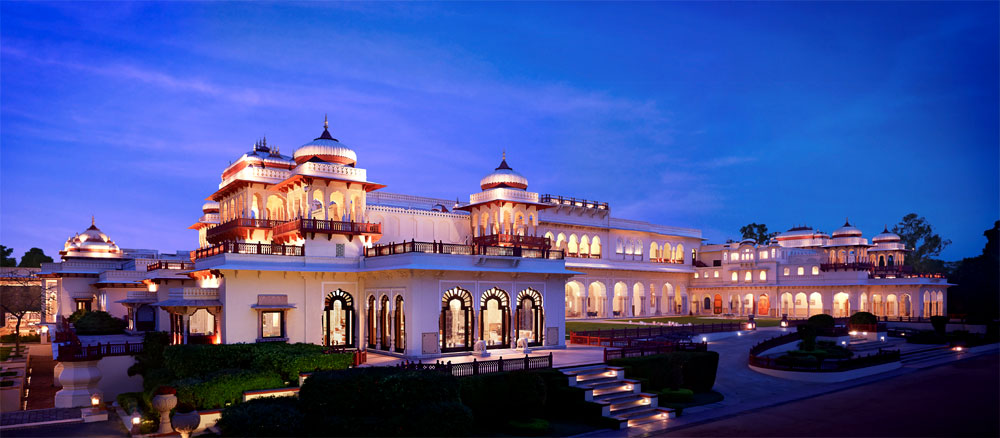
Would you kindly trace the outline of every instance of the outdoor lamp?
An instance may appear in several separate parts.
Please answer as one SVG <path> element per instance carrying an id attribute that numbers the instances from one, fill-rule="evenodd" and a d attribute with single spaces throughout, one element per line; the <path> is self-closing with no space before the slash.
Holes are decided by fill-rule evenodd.
<path id="1" fill-rule="evenodd" d="M 44 325 L 41 328 L 41 332 L 43 333 L 47 333 L 49 331 L 49 327 Z"/>
<path id="2" fill-rule="evenodd" d="M 780 325 L 783 329 L 784 328 L 788 327 L 788 322 L 784 320 L 783 319 L 780 323 Z"/>
<path id="3" fill-rule="evenodd" d="M 135 411 L 131 418 L 132 427 L 131 428 L 131 435 L 140 435 L 140 425 L 141 419 L 139 413 Z"/>
<path id="4" fill-rule="evenodd" d="M 98 393 L 94 393 L 93 395 L 92 393 L 90 400 L 93 407 L 98 407 L 101 401 L 101 397 Z"/>

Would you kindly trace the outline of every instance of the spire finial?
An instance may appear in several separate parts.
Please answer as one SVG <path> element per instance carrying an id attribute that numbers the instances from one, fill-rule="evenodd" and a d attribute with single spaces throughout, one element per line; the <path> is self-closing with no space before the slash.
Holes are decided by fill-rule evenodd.
<path id="1" fill-rule="evenodd" d="M 95 217 L 96 216 L 92 215 L 92 226 L 95 226 Z"/>
<path id="2" fill-rule="evenodd" d="M 324 129 L 328 129 L 328 119 L 327 114 L 324 114 Z"/>
<path id="3" fill-rule="evenodd" d="M 502 154 L 502 160 L 505 160 L 506 158 L 506 151 L 504 147 Z"/>

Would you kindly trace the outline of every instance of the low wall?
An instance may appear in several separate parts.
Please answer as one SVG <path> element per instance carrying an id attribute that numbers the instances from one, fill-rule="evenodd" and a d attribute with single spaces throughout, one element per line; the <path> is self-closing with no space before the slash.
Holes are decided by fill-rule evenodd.
<path id="1" fill-rule="evenodd" d="M 128 368 L 135 363 L 134 356 L 108 356 L 99 360 L 97 366 L 101 373 L 102 377 L 98 384 L 98 389 L 102 392 L 104 400 L 114 400 L 119 394 L 127 392 L 137 392 L 143 390 L 143 379 L 140 375 L 129 376 L 127 372 Z"/>
<path id="2" fill-rule="evenodd" d="M 898 322 L 888 321 L 887 326 L 891 328 L 898 329 L 927 330 L 933 330 L 933 326 L 928 322 Z M 986 325 L 977 325 L 957 323 L 949 323 L 946 327 L 946 332 L 958 331 L 963 330 L 971 333 L 986 334 Z"/>
<path id="3" fill-rule="evenodd" d="M 839 372 L 815 372 L 789 371 L 758 367 L 752 365 L 748 365 L 750 369 L 763 374 L 786 379 L 819 383 L 833 383 L 846 381 L 894 370 L 901 367 L 901 362 L 898 361 L 885 364 Z"/>

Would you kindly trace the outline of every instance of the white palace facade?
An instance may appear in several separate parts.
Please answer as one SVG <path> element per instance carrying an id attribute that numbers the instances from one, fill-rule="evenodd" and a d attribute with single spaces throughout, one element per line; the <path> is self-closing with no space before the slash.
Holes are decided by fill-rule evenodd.
<path id="1" fill-rule="evenodd" d="M 356 152 L 333 137 L 325 125 L 321 135 L 285 156 L 262 140 L 222 171 L 220 186 L 206 200 L 201 217 L 190 228 L 198 232 L 198 250 L 163 255 L 155 251 L 122 249 L 94 225 L 67 240 L 61 262 L 43 265 L 41 274 L 47 291 L 46 316 L 51 320 L 83 308 L 104 310 L 129 321 L 129 331 L 161 330 L 173 333 L 174 343 L 304 342 L 373 350 L 414 358 L 471 351 L 475 348 L 564 347 L 565 320 L 692 314 L 803 316 L 819 313 L 845 315 L 861 309 L 888 316 L 926 316 L 945 313 L 945 279 L 911 273 L 902 264 L 907 251 L 896 236 L 886 231 L 868 242 L 857 228 L 846 226 L 829 235 L 800 227 L 779 235 L 773 244 L 762 246 L 751 241 L 705 246 L 700 231 L 612 217 L 608 203 L 529 192 L 527 179 L 508 166 L 506 158 L 480 181 L 480 190 L 462 202 L 385 192 L 360 166 Z"/>

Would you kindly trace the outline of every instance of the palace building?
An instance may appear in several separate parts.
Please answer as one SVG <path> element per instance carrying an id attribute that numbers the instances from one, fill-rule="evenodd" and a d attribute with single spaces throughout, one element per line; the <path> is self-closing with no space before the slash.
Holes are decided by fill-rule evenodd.
<path id="1" fill-rule="evenodd" d="M 357 152 L 332 136 L 326 123 L 321 135 L 286 156 L 263 139 L 222 171 L 220 185 L 205 201 L 200 218 L 190 228 L 198 232 L 198 249 L 166 255 L 155 251 L 122 249 L 94 225 L 67 240 L 61 262 L 43 265 L 41 274 L 47 291 L 47 319 L 66 316 L 79 309 L 101 309 L 129 320 L 129 331 L 169 330 L 175 343 L 301 342 L 366 349 L 415 358 L 470 351 L 475 348 L 564 347 L 566 319 L 702 314 L 804 316 L 819 313 L 845 315 L 861 309 L 888 316 L 923 316 L 945 313 L 945 279 L 911 272 L 903 264 L 907 250 L 888 230 L 868 241 L 859 230 L 847 224 L 830 235 L 801 226 L 780 234 L 769 246 L 749 241 L 719 245 L 704 245 L 700 230 L 612 217 L 609 203 L 529 192 L 528 179 L 509 166 L 506 156 L 480 180 L 480 190 L 462 202 L 386 192 L 383 185 L 370 180 Z"/>

